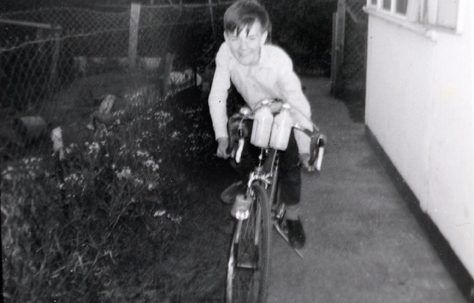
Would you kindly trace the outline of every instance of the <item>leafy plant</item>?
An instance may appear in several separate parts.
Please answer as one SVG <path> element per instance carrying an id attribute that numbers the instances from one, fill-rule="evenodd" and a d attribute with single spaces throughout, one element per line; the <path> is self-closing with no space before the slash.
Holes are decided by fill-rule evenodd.
<path id="1" fill-rule="evenodd" d="M 167 247 L 174 241 L 185 210 L 197 191 L 192 181 L 202 168 L 202 163 L 210 163 L 212 136 L 203 104 L 194 104 L 190 107 L 180 103 L 179 94 L 159 101 L 154 93 L 141 95 L 142 100 L 127 110 L 116 113 L 115 122 L 108 126 L 101 126 L 84 142 L 72 142 L 64 148 L 65 159 L 60 161 L 53 155 L 45 155 L 24 158 L 8 164 L 1 173 L 2 246 L 4 299 L 13 302 L 87 301 L 116 302 L 120 296 L 126 302 L 128 297 L 119 290 L 129 282 L 127 274 L 128 261 L 137 254 L 144 258 L 163 259 L 167 252 Z M 143 284 L 140 288 L 135 292 L 140 294 L 145 286 L 156 297 L 157 285 Z M 136 250 L 144 241 L 150 245 L 145 253 Z"/>

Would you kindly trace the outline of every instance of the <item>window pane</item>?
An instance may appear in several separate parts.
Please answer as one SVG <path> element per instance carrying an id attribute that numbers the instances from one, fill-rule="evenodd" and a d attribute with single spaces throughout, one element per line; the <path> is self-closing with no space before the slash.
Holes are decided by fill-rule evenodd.
<path id="1" fill-rule="evenodd" d="M 391 0 L 383 0 L 383 9 L 390 10 L 391 8 Z"/>
<path id="2" fill-rule="evenodd" d="M 371 4 L 373 5 L 377 5 L 377 0 L 371 0 Z"/>
<path id="3" fill-rule="evenodd" d="M 458 10 L 459 0 L 439 0 L 438 3 L 438 8 L 437 25 L 438 25 L 450 28 L 456 28 L 457 22 L 457 14 Z"/>
<path id="4" fill-rule="evenodd" d="M 408 0 L 397 0 L 396 5 L 396 12 L 405 15 L 407 11 L 407 8 Z"/>

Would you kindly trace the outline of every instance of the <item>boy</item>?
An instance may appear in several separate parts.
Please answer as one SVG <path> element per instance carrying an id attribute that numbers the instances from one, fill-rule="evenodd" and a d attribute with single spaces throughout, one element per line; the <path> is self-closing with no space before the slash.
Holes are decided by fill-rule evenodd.
<path id="1" fill-rule="evenodd" d="M 217 157 L 228 158 L 227 149 L 229 142 L 227 128 L 227 110 L 226 103 L 229 89 L 232 82 L 249 107 L 253 109 L 259 101 L 265 98 L 278 98 L 284 100 L 301 113 L 292 116 L 294 121 L 312 130 L 310 119 L 311 113 L 310 106 L 302 91 L 301 83 L 294 71 L 291 59 L 283 50 L 276 46 L 265 44 L 271 26 L 267 10 L 257 2 L 250 0 L 240 0 L 229 6 L 224 15 L 224 35 L 225 41 L 221 46 L 216 56 L 216 68 L 209 97 L 209 107 L 216 139 L 218 144 Z M 280 162 L 280 173 L 281 197 L 286 206 L 286 218 L 290 244 L 297 249 L 305 245 L 305 235 L 300 218 L 298 205 L 300 200 L 301 176 L 299 161 L 307 170 L 314 170 L 308 165 L 309 155 L 309 138 L 300 131 L 296 130 L 292 132 L 287 150 L 281 153 Z"/>

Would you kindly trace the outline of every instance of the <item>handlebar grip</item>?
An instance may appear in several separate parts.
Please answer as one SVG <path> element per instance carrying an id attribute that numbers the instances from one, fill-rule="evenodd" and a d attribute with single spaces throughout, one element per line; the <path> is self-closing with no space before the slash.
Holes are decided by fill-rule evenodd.
<path id="1" fill-rule="evenodd" d="M 324 153 L 324 146 L 319 147 L 318 156 L 316 160 L 316 169 L 317 171 L 321 171 L 321 169 Z"/>
<path id="2" fill-rule="evenodd" d="M 238 146 L 235 155 L 235 159 L 236 163 L 240 163 L 242 153 L 244 145 L 244 138 L 240 138 L 238 142 Z"/>
<path id="3" fill-rule="evenodd" d="M 326 137 L 323 135 L 319 135 L 319 136 L 311 138 L 311 147 L 309 163 L 310 166 L 313 166 L 316 161 L 316 167 L 315 167 L 319 172 L 321 169 L 324 154 L 326 142 Z"/>

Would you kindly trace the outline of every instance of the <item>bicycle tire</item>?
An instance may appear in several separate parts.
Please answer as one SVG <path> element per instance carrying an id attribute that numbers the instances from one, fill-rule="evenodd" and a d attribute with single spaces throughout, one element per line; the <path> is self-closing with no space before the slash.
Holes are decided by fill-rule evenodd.
<path id="1" fill-rule="evenodd" d="M 270 261 L 271 227 L 269 198 L 264 186 L 259 183 L 254 183 L 251 188 L 253 202 L 251 208 L 249 218 L 238 222 L 235 230 L 233 239 L 230 250 L 227 275 L 226 296 L 226 302 L 231 303 L 258 303 L 266 301 Z M 240 232 L 240 236 L 236 235 Z"/>

